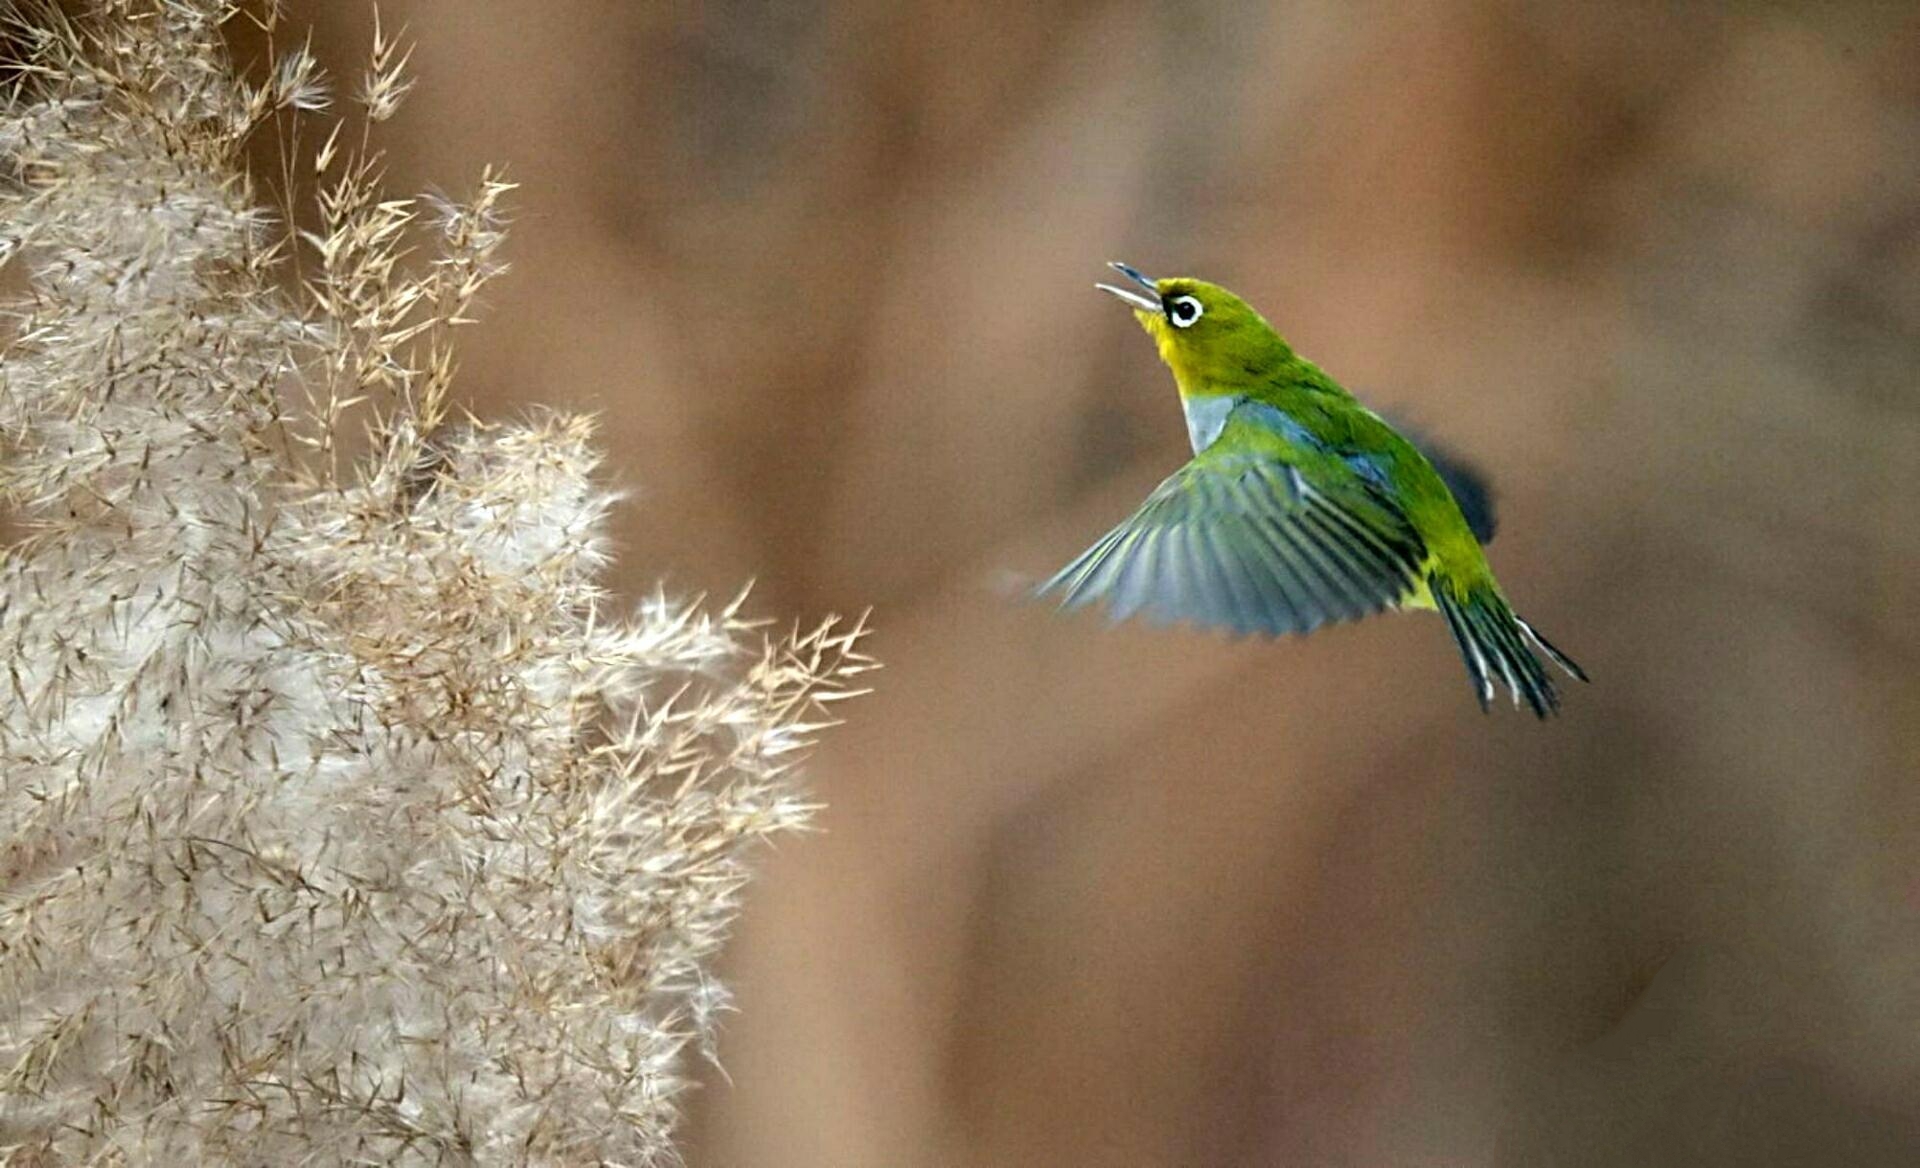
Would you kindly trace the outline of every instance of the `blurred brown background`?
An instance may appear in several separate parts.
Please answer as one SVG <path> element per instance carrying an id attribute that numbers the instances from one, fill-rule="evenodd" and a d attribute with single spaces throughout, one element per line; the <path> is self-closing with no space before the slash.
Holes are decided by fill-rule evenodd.
<path id="1" fill-rule="evenodd" d="M 490 161 L 519 181 L 514 266 L 464 346 L 464 392 L 483 416 L 544 402 L 602 412 L 622 509 L 620 588 L 726 592 L 757 576 L 759 611 L 805 617 L 872 606 L 884 671 L 812 767 L 825 831 L 770 854 L 727 966 L 741 1008 L 694 1104 L 685 1149 L 694 1168 L 1081 1165 L 1834 1165 L 1920 1164 L 1920 586 L 1920 4 L 1449 0 L 1416 3 L 551 2 L 384 0 L 385 20 L 418 40 L 416 97 L 386 132 L 396 189 L 461 189 Z M 1396 409 L 1493 471 L 1505 508 L 1493 559 L 1518 607 L 1592 669 L 1558 724 L 1476 710 L 1450 641 L 1432 617 L 1385 619 L 1267 645 L 1061 618 L 1007 594 L 1078 552 L 1186 454 L 1170 380 L 1126 312 L 1089 288 L 1108 258 L 1229 283 L 1370 403 Z M 322 57 L 349 74 L 371 36 L 367 5 L 304 0 Z"/>

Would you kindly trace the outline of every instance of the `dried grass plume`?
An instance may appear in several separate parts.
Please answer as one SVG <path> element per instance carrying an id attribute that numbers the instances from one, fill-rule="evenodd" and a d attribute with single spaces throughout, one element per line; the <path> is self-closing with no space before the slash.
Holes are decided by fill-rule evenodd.
<path id="1" fill-rule="evenodd" d="M 751 844 L 808 818 L 790 768 L 864 667 L 856 622 L 767 642 L 737 615 L 657 598 L 619 612 L 600 587 L 608 493 L 595 486 L 590 424 L 557 414 L 506 427 L 451 416 L 452 335 L 500 264 L 502 182 L 487 176 L 468 204 L 388 198 L 367 135 L 406 95 L 406 49 L 384 31 L 343 104 L 306 48 L 285 51 L 251 83 L 229 68 L 222 25 L 251 18 L 279 41 L 272 5 L 243 12 L 213 0 L 109 0 L 79 20 L 14 5 L 3 35 L 25 54 L 0 108 L 0 242 L 15 289 L 0 379 L 0 490 L 23 536 L 0 566 L 0 1161 L 23 1164 L 666 1163 L 688 1047 L 705 1044 L 727 999 L 706 968 L 736 910 Z M 242 159 L 250 138 L 308 124 L 319 195 L 306 232 L 264 209 Z"/>

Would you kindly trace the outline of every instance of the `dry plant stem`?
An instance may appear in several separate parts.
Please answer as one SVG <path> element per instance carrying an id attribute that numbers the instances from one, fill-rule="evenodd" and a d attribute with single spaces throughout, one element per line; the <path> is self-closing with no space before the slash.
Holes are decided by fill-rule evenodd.
<path id="1" fill-rule="evenodd" d="M 408 86 L 405 48 L 382 33 L 357 94 L 359 128 L 320 133 L 318 231 L 295 238 L 258 206 L 240 159 L 247 138 L 280 119 L 331 117 L 330 88 L 304 46 L 282 56 L 254 86 L 229 69 L 220 29 L 237 11 L 211 0 L 113 0 L 76 25 L 43 8 L 10 18 L 32 57 L 0 115 L 4 252 L 28 277 L 0 374 L 0 490 L 29 534 L 0 564 L 0 767 L 0 1161 L 42 1164 L 667 1163 L 688 1044 L 707 1048 L 727 997 L 707 968 L 736 910 L 752 844 L 809 817 L 791 768 L 864 668 L 858 621 L 768 641 L 730 605 L 716 612 L 656 596 L 624 615 L 600 589 L 608 493 L 595 487 L 590 423 L 554 414 L 509 427 L 448 421 L 453 333 L 500 265 L 502 182 L 488 175 L 470 203 L 396 201 L 378 192 L 379 157 L 344 145 L 393 112 Z M 340 440 L 347 426 L 370 427 L 371 455 L 350 464 Z"/>

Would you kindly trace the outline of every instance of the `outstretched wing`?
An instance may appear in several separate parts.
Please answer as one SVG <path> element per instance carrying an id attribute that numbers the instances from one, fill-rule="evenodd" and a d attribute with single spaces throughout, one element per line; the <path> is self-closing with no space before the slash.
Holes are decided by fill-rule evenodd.
<path id="1" fill-rule="evenodd" d="M 1139 614 L 1156 623 L 1183 622 L 1269 635 L 1307 632 L 1329 622 L 1354 619 L 1400 605 L 1416 590 L 1425 547 L 1399 512 L 1370 493 L 1358 476 L 1330 474 L 1254 420 L 1235 417 L 1216 442 L 1156 488 L 1138 510 L 1037 590 L 1071 609 L 1104 599 L 1114 621 Z"/>

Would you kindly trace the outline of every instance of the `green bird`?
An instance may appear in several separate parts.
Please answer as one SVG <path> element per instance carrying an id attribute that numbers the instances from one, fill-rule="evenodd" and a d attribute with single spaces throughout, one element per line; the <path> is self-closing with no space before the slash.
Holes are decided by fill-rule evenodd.
<path id="1" fill-rule="evenodd" d="M 1143 290 L 1096 284 L 1131 306 L 1176 380 L 1195 457 L 1153 490 L 1141 507 L 1038 589 L 1071 609 L 1102 599 L 1115 622 L 1133 616 L 1275 636 L 1393 609 L 1439 609 L 1454 637 L 1483 711 L 1501 683 L 1543 719 L 1559 710 L 1560 697 L 1533 647 L 1584 682 L 1586 673 L 1516 614 L 1503 594 L 1482 551 L 1495 529 L 1489 494 L 1476 474 L 1409 440 L 1292 348 L 1254 309 L 1225 288 L 1192 278 L 1151 279 L 1123 263 L 1110 265 Z"/>

